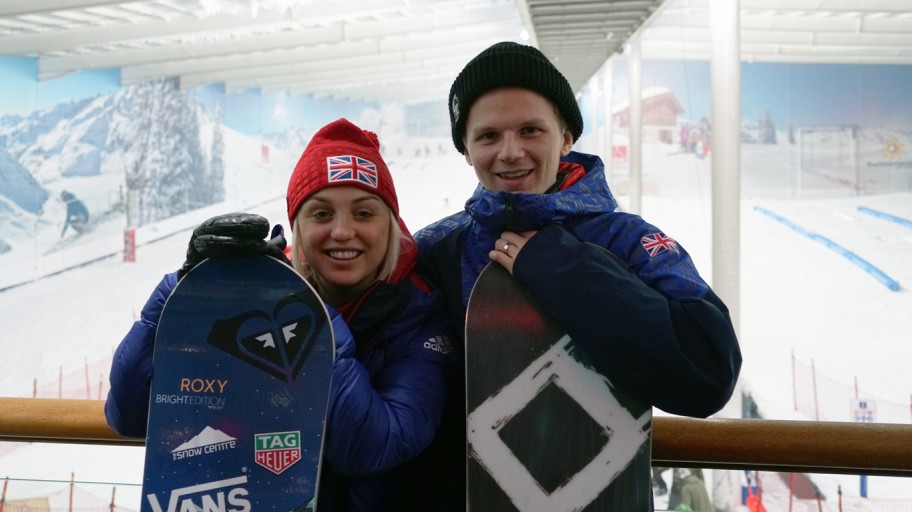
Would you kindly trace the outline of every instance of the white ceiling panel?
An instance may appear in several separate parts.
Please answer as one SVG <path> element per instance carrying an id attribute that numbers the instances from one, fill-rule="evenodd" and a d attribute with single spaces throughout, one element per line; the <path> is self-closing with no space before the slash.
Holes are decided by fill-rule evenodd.
<path id="1" fill-rule="evenodd" d="M 912 64 L 912 0 L 740 0 L 740 28 L 741 54 L 744 61 L 763 62 L 895 64 Z M 666 0 L 659 11 L 641 31 L 643 59 L 694 59 L 709 60 L 710 54 L 709 0 Z"/>
<path id="2" fill-rule="evenodd" d="M 48 80 L 85 70 L 119 68 L 124 85 L 161 77 L 180 77 L 183 88 L 222 82 L 230 93 L 249 89 L 371 101 L 413 102 L 443 99 L 460 68 L 482 49 L 500 40 L 527 41 L 538 46 L 565 74 L 578 91 L 607 59 L 623 51 L 631 36 L 641 37 L 643 59 L 710 59 L 709 0 L 72 0 L 0 0 L 0 54 L 37 57 L 40 80 Z M 747 61 L 912 64 L 912 0 L 740 0 L 742 57 Z"/>

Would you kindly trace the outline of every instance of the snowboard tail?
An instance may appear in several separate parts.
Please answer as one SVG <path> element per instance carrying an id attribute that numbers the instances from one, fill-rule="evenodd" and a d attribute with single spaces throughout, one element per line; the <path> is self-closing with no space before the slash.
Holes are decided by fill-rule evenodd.
<path id="1" fill-rule="evenodd" d="M 478 278 L 469 301 L 466 329 L 466 366 L 469 460 L 467 469 L 469 510 L 474 511 L 606 511 L 643 512 L 651 510 L 651 407 L 613 384 L 609 378 L 596 371 L 563 328 L 537 306 L 529 293 L 499 265 L 490 263 Z"/>

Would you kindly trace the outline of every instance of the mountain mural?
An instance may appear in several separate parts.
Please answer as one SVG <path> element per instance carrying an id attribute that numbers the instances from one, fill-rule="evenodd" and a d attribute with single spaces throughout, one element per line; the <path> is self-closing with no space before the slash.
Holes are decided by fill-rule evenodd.
<path id="1" fill-rule="evenodd" d="M 44 203 L 48 198 L 48 192 L 40 186 L 28 170 L 24 167 L 6 151 L 0 150 L 0 174 L 1 194 L 27 212 L 40 213 Z"/>
<path id="2" fill-rule="evenodd" d="M 0 205 L 0 225 L 23 215 L 41 213 L 47 201 L 83 178 L 108 177 L 98 182 L 111 189 L 107 194 L 124 196 L 123 201 L 116 201 L 119 208 L 126 209 L 129 224 L 136 227 L 224 200 L 224 155 L 224 144 L 217 133 L 222 127 L 200 106 L 192 92 L 181 91 L 177 79 L 163 79 L 130 86 L 111 94 L 64 104 L 26 116 L 5 116 L 0 119 Z M 201 139 L 204 130 L 207 140 L 217 139 L 204 147 Z"/>

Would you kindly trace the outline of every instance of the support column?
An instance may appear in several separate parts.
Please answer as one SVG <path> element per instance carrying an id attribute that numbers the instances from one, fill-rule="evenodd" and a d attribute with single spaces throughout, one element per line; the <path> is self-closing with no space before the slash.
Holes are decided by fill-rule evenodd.
<path id="1" fill-rule="evenodd" d="M 630 42 L 629 69 L 629 145 L 628 149 L 629 163 L 629 184 L 628 188 L 630 212 L 639 215 L 642 211 L 642 96 L 641 92 L 642 72 L 641 43 L 639 34 Z"/>
<path id="2" fill-rule="evenodd" d="M 740 0 L 709 0 L 709 24 L 711 36 L 711 82 L 712 116 L 711 139 L 712 172 L 712 287 L 728 306 L 736 333 L 740 332 L 740 98 Z M 736 510 L 740 506 L 741 490 L 740 471 L 713 471 L 713 500 L 716 510 L 723 512 Z M 739 382 L 735 388 L 732 398 L 719 415 L 725 417 L 741 417 L 741 386 Z"/>
<path id="3" fill-rule="evenodd" d="M 603 142 L 600 133 L 598 119 L 599 113 L 600 81 L 597 73 L 590 78 L 588 85 L 591 99 L 590 105 L 588 125 L 590 130 L 591 154 L 600 155 L 603 151 Z"/>
<path id="4" fill-rule="evenodd" d="M 711 81 L 712 107 L 711 149 L 712 159 L 712 226 L 713 230 L 712 253 L 712 284 L 715 292 L 724 300 L 730 311 L 736 331 L 739 331 L 740 277 L 740 79 L 739 0 L 711 0 L 709 13 L 712 42 Z"/>
<path id="5" fill-rule="evenodd" d="M 604 94 L 603 103 L 605 124 L 604 143 L 605 151 L 601 155 L 604 162 L 606 179 L 610 187 L 613 185 L 613 98 L 614 83 L 613 78 L 613 61 L 609 59 L 604 65 L 602 84 Z"/>

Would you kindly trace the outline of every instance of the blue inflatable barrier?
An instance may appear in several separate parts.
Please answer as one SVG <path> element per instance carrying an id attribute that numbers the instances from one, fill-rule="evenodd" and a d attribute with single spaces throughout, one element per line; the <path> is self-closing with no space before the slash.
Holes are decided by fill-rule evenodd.
<path id="1" fill-rule="evenodd" d="M 912 229 L 912 221 L 907 219 L 876 210 L 862 206 L 857 207 L 858 211 L 902 225 L 905 227 Z"/>
<path id="2" fill-rule="evenodd" d="M 901 288 L 898 282 L 870 263 L 844 247 L 821 235 L 809 231 L 795 224 L 787 219 L 764 208 L 755 205 L 754 210 L 767 216 L 783 224 L 793 230 L 813 240 L 823 244 L 844 257 L 876 279 L 892 291 L 897 291 Z"/>

